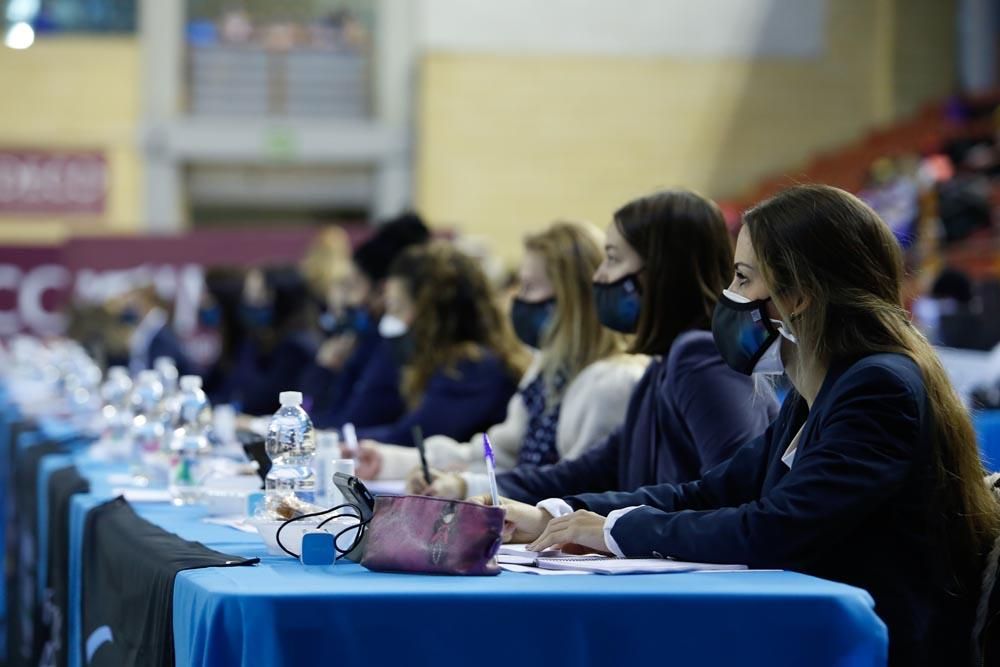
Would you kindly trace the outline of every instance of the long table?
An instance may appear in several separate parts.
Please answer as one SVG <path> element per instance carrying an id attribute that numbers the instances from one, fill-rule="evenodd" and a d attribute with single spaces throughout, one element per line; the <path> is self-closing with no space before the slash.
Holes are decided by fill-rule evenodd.
<path id="1" fill-rule="evenodd" d="M 260 558 L 259 566 L 181 571 L 175 578 L 173 592 L 173 639 L 177 665 L 242 665 L 345 664 L 523 665 L 694 664 L 884 666 L 887 653 L 887 629 L 874 613 L 871 596 L 859 589 L 791 572 L 732 572 L 604 577 L 576 575 L 542 576 L 505 572 L 496 577 L 452 577 L 375 573 L 351 563 L 309 568 L 290 558 L 269 556 L 257 536 L 204 522 L 205 510 L 199 506 L 177 507 L 165 504 L 135 504 L 139 516 L 188 540 L 194 540 L 223 553 Z M 91 460 L 83 451 L 46 457 L 38 470 L 41 485 L 56 468 L 72 463 L 90 482 L 92 491 L 72 497 L 69 543 L 69 665 L 85 665 L 80 619 L 81 561 L 85 520 L 90 509 L 113 497 L 109 477 L 123 468 Z M 135 557 L 168 558 L 168 554 L 143 552 Z M 45 514 L 44 502 L 39 500 L 39 514 Z"/>

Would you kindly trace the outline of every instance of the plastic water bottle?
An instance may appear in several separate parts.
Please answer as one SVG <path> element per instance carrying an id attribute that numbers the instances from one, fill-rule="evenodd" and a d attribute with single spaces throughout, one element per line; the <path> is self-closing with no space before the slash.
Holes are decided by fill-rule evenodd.
<path id="1" fill-rule="evenodd" d="M 188 375 L 180 378 L 180 392 L 178 396 L 178 417 L 170 436 L 170 489 L 175 505 L 190 504 L 196 500 L 201 461 L 210 449 L 208 434 L 212 420 L 211 406 L 202 388 L 202 380 L 199 376 Z"/>
<path id="2" fill-rule="evenodd" d="M 123 460 L 127 460 L 129 454 L 128 447 L 128 438 L 131 428 L 133 416 L 130 404 L 130 394 L 132 390 L 132 381 L 127 370 L 121 366 L 113 366 L 108 369 L 105 380 L 101 387 L 103 430 L 102 437 L 107 443 L 114 457 Z"/>
<path id="3" fill-rule="evenodd" d="M 67 364 L 64 385 L 68 410 L 71 415 L 76 416 L 77 423 L 91 425 L 95 414 L 100 407 L 100 399 L 99 390 L 101 382 L 101 371 L 82 348 L 72 348 L 70 352 L 70 358 Z"/>
<path id="4" fill-rule="evenodd" d="M 159 408 L 159 419 L 163 425 L 164 438 L 161 444 L 162 451 L 169 456 L 172 434 L 178 420 L 180 397 L 178 390 L 178 371 L 172 359 L 168 357 L 157 357 L 154 362 L 154 369 L 158 375 L 163 388 L 163 396 Z"/>
<path id="5" fill-rule="evenodd" d="M 161 450 L 165 427 L 160 419 L 160 407 L 163 397 L 163 389 L 158 372 L 151 370 L 139 371 L 131 396 L 131 407 L 133 414 L 131 434 L 132 440 L 132 467 L 134 482 L 141 485 L 147 485 L 166 482 L 161 477 L 157 459 L 162 456 Z"/>
<path id="6" fill-rule="evenodd" d="M 154 361 L 153 368 L 159 375 L 164 388 L 165 396 L 176 392 L 178 387 L 179 373 L 174 361 L 169 357 L 162 357 L 157 357 Z"/>
<path id="7" fill-rule="evenodd" d="M 339 443 L 339 437 L 336 431 L 321 431 L 316 436 L 316 454 L 313 461 L 313 468 L 316 481 L 315 495 L 317 503 L 325 507 L 331 507 L 330 499 L 331 491 L 335 488 L 332 482 L 332 462 L 340 458 Z"/>
<path id="8" fill-rule="evenodd" d="M 302 393 L 295 391 L 286 391 L 279 394 L 280 408 L 271 419 L 266 436 L 266 452 L 273 463 L 265 482 L 266 508 L 271 517 L 278 517 L 277 508 L 290 501 L 315 503 L 315 476 L 311 466 L 315 451 L 313 423 L 302 407 Z"/>

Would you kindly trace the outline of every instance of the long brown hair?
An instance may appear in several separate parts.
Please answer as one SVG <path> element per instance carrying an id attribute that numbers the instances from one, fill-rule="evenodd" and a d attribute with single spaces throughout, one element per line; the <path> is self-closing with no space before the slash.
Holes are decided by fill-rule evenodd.
<path id="1" fill-rule="evenodd" d="M 416 353 L 403 370 L 402 393 L 411 405 L 418 402 L 432 376 L 439 371 L 454 373 L 458 362 L 468 359 L 481 359 L 486 351 L 496 354 L 515 381 L 519 380 L 528 365 L 528 355 L 515 336 L 508 317 L 500 310 L 496 296 L 478 264 L 447 241 L 435 241 L 425 245 L 412 246 L 396 259 L 390 267 L 388 277 L 401 280 L 414 304 L 416 317 L 410 329 Z"/>
<path id="2" fill-rule="evenodd" d="M 546 274 L 554 289 L 556 305 L 552 317 L 540 342 L 542 352 L 541 371 L 546 392 L 546 406 L 554 406 L 561 398 L 556 386 L 555 377 L 561 373 L 564 378 L 563 389 L 588 365 L 625 350 L 624 337 L 602 326 L 598 318 L 592 288 L 592 278 L 603 258 L 603 234 L 590 223 L 559 221 L 553 223 L 544 231 L 525 237 L 524 248 L 539 254 L 544 262 Z"/>
<path id="3" fill-rule="evenodd" d="M 615 212 L 614 223 L 627 242 L 643 258 L 644 270 L 639 320 L 632 350 L 637 353 L 666 355 L 678 334 L 691 329 L 710 329 L 712 316 L 719 297 L 729 282 L 733 257 L 732 241 L 727 231 L 722 213 L 714 202 L 694 192 L 685 190 L 666 190 L 630 201 Z"/>
<path id="4" fill-rule="evenodd" d="M 790 322 L 784 301 L 797 295 L 807 297 L 807 306 L 791 320 L 798 342 L 800 370 L 811 373 L 837 360 L 848 361 L 875 353 L 897 353 L 911 358 L 921 370 L 933 419 L 932 434 L 937 500 L 936 509 L 954 520 L 945 531 L 952 562 L 973 570 L 980 568 L 980 558 L 999 529 L 997 507 L 983 480 L 983 469 L 971 420 L 948 378 L 933 348 L 910 322 L 901 297 L 904 275 L 903 254 L 891 231 L 872 209 L 849 193 L 826 185 L 795 186 L 745 212 L 744 218 L 762 275 L 784 320 Z"/>

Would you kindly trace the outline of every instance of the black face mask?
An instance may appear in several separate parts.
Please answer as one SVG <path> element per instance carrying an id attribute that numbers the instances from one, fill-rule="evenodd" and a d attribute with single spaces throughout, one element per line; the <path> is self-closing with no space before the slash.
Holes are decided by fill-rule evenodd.
<path id="1" fill-rule="evenodd" d="M 514 298 L 511 309 L 511 318 L 514 329 L 519 339 L 527 345 L 537 349 L 550 320 L 555 307 L 555 297 L 536 302 L 531 302 L 518 298 Z"/>
<path id="2" fill-rule="evenodd" d="M 252 305 L 244 302 L 241 306 L 240 314 L 243 324 L 250 330 L 265 329 L 273 325 L 274 317 L 274 311 L 272 307 L 267 305 Z"/>
<path id="3" fill-rule="evenodd" d="M 613 283 L 593 283 L 593 290 L 599 322 L 607 328 L 624 333 L 634 333 L 637 329 L 641 304 L 641 291 L 637 272 L 625 276 Z"/>
<path id="4" fill-rule="evenodd" d="M 371 316 L 365 308 L 354 306 L 350 306 L 343 309 L 338 316 L 331 311 L 325 309 L 319 314 L 318 325 L 324 336 L 329 337 L 339 336 L 349 333 L 364 335 L 371 327 Z"/>
<path id="5" fill-rule="evenodd" d="M 781 336 L 779 329 L 766 313 L 766 305 L 769 300 L 740 300 L 732 298 L 738 296 L 726 290 L 718 301 L 713 314 L 712 327 L 713 337 L 721 356 L 730 367 L 739 372 L 748 375 L 755 373 L 770 374 L 780 374 L 783 370 L 778 340 Z"/>
<path id="6" fill-rule="evenodd" d="M 386 338 L 390 346 L 393 358 L 398 367 L 402 368 L 410 363 L 415 353 L 415 339 L 410 331 L 400 336 Z"/>

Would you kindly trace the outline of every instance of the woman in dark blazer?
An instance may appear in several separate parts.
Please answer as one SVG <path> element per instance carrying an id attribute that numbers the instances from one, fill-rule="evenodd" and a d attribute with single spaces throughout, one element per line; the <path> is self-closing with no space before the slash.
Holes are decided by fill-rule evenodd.
<path id="1" fill-rule="evenodd" d="M 360 438 L 413 446 L 413 428 L 418 425 L 425 436 L 444 435 L 457 440 L 465 440 L 503 419 L 507 405 L 528 362 L 528 356 L 499 307 L 496 296 L 477 262 L 443 240 L 408 248 L 391 264 L 385 286 L 386 315 L 380 320 L 379 331 L 396 356 L 399 369 L 399 393 L 406 402 L 404 413 L 385 423 L 356 430 Z"/>
<path id="2" fill-rule="evenodd" d="M 298 270 L 292 267 L 273 267 L 263 271 L 254 268 L 246 275 L 241 308 L 241 315 L 247 335 L 240 352 L 233 376 L 233 399 L 243 412 L 252 415 L 268 415 L 279 409 L 278 395 L 283 391 L 299 388 L 303 371 L 314 357 L 318 343 L 310 327 L 314 320 L 306 284 Z"/>
<path id="3" fill-rule="evenodd" d="M 910 324 L 900 298 L 903 270 L 901 252 L 889 229 L 870 208 L 848 193 L 826 186 L 800 186 L 787 191 L 746 212 L 736 251 L 736 277 L 716 310 L 712 329 L 723 356 L 732 367 L 747 373 L 784 368 L 794 389 L 768 431 L 696 482 L 646 487 L 632 493 L 587 494 L 539 503 L 544 509 L 511 504 L 508 515 L 519 539 L 533 542 L 532 550 L 569 542 L 628 557 L 673 557 L 685 560 L 744 563 L 753 567 L 791 569 L 868 589 L 888 630 L 892 665 L 966 665 L 971 660 L 973 622 L 984 555 L 998 532 L 997 507 L 987 491 L 971 422 L 930 345 Z"/>
<path id="4" fill-rule="evenodd" d="M 645 485 L 689 482 L 733 455 L 742 444 L 763 432 L 778 410 L 770 390 L 754 395 L 752 379 L 728 367 L 717 350 L 711 331 L 712 312 L 729 277 L 733 247 L 721 212 L 713 201 L 687 190 L 666 190 L 632 200 L 617 210 L 607 229 L 604 260 L 595 274 L 593 287 L 599 318 L 606 327 L 634 335 L 631 351 L 652 356 L 652 362 L 631 395 L 623 423 L 606 438 L 579 457 L 544 466 L 521 466 L 497 476 L 499 491 L 508 498 L 533 503 L 551 497 L 587 492 L 630 491 Z"/>

